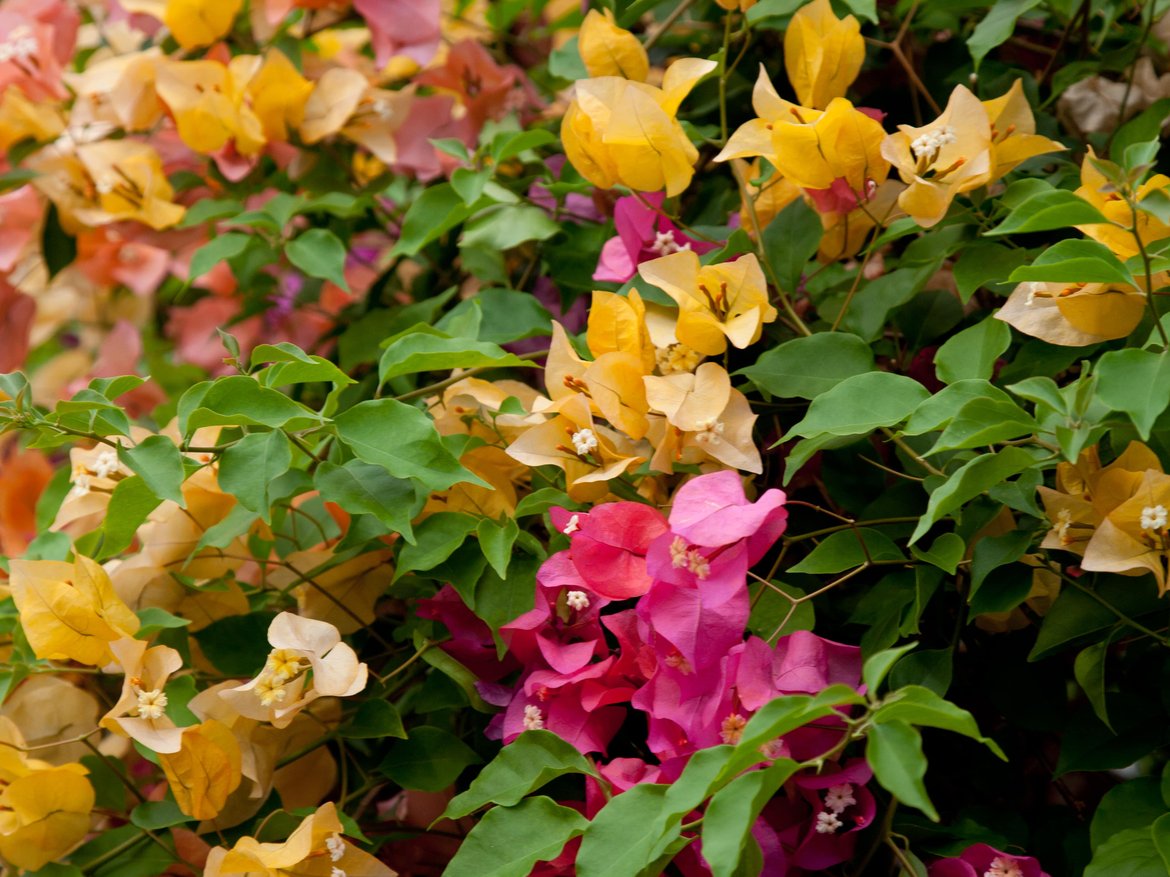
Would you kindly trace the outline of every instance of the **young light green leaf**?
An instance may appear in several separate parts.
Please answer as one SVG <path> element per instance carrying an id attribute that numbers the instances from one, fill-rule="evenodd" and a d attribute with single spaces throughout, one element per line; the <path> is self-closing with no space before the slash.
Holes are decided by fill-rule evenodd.
<path id="1" fill-rule="evenodd" d="M 487 812 L 462 842 L 443 873 L 447 877 L 527 877 L 537 862 L 554 859 L 569 840 L 581 835 L 590 823 L 577 810 L 557 804 L 549 797 L 537 796 L 525 800 L 513 807 L 497 807 Z"/>

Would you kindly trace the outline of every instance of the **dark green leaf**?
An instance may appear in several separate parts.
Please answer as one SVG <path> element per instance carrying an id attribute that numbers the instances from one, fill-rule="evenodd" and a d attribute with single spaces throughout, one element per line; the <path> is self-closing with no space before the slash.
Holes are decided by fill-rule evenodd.
<path id="1" fill-rule="evenodd" d="M 757 386 L 776 397 L 813 399 L 836 386 L 845 379 L 872 371 L 874 367 L 874 356 L 869 344 L 849 333 L 820 333 L 791 340 L 763 352 L 756 363 L 737 372 L 747 377 Z"/>
<path id="2" fill-rule="evenodd" d="M 437 727 L 422 726 L 411 729 L 407 739 L 394 744 L 378 768 L 380 772 L 404 788 L 435 792 L 439 792 L 454 782 L 466 767 L 480 762 L 480 758 L 461 740 L 449 732 Z"/>
<path id="3" fill-rule="evenodd" d="M 341 466 L 328 462 L 321 463 L 314 476 L 314 484 L 325 499 L 335 503 L 349 513 L 373 515 L 393 533 L 400 533 L 407 542 L 413 543 L 415 539 L 411 521 L 421 510 L 426 498 L 419 496 L 413 481 L 392 476 L 381 466 L 351 460 Z"/>

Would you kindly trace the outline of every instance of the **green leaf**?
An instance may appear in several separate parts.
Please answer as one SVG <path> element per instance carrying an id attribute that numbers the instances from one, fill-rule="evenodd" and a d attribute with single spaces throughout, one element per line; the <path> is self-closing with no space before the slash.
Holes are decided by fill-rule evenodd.
<path id="1" fill-rule="evenodd" d="M 488 288 L 479 290 L 474 297 L 461 302 L 449 311 L 445 318 L 459 319 L 465 311 L 476 310 L 479 321 L 477 340 L 501 344 L 538 336 L 547 336 L 551 334 L 551 314 L 531 293 L 502 288 Z"/>
<path id="2" fill-rule="evenodd" d="M 1004 399 L 976 398 L 964 404 L 925 456 L 930 456 L 941 452 L 988 446 L 1022 436 L 1032 435 L 1041 429 L 1035 420 L 1012 401 Z"/>
<path id="3" fill-rule="evenodd" d="M 349 289 L 344 273 L 346 254 L 345 244 L 332 232 L 318 227 L 303 233 L 286 245 L 285 253 L 291 263 L 306 275 L 330 281 L 348 293 Z"/>
<path id="4" fill-rule="evenodd" d="M 939 819 L 937 812 L 929 799 L 923 780 L 927 765 L 922 749 L 921 735 L 916 729 L 900 720 L 872 725 L 866 739 L 866 759 L 872 768 L 879 784 L 903 803 L 920 810 L 936 823 Z"/>
<path id="5" fill-rule="evenodd" d="M 997 453 L 977 456 L 948 477 L 946 481 L 932 492 L 926 511 L 911 537 L 910 544 L 918 541 L 936 522 L 994 486 L 1036 464 L 1041 455 L 1040 451 L 1018 447 L 1007 447 Z"/>
<path id="6" fill-rule="evenodd" d="M 512 555 L 512 547 L 519 533 L 519 529 L 515 519 L 508 517 L 502 524 L 487 518 L 482 519 L 477 526 L 476 531 L 480 546 L 486 559 L 501 579 L 505 579 Z"/>
<path id="7" fill-rule="evenodd" d="M 982 61 L 989 52 L 1003 43 L 1013 34 L 1019 17 L 1040 4 L 1040 0 L 1001 0 L 991 5 L 986 16 L 980 21 L 967 41 L 967 45 L 973 60 L 977 72 Z"/>
<path id="8" fill-rule="evenodd" d="M 420 324 L 391 340 L 383 352 L 379 364 L 379 380 L 383 383 L 397 376 L 430 371 L 448 371 L 454 369 L 505 367 L 533 367 L 532 363 L 504 350 L 494 343 L 453 337 L 423 324 Z"/>
<path id="9" fill-rule="evenodd" d="M 320 425 L 321 419 L 319 415 L 274 389 L 263 387 L 253 378 L 237 375 L 195 385 L 179 399 L 179 425 L 183 435 L 189 435 L 199 427 L 211 425 L 266 426 L 273 429 L 284 427 L 299 429 Z"/>
<path id="10" fill-rule="evenodd" d="M 487 486 L 483 481 L 462 467 L 458 460 L 442 441 L 431 419 L 421 410 L 393 399 L 381 399 L 359 403 L 336 417 L 334 422 L 339 438 L 364 462 L 382 466 L 396 478 L 411 478 L 429 490 L 443 490 L 461 481 Z"/>
<path id="11" fill-rule="evenodd" d="M 1044 281 L 1074 283 L 1115 283 L 1134 285 L 1134 279 L 1126 267 L 1105 245 L 1087 239 L 1067 239 L 1059 242 L 1048 248 L 1028 266 L 1022 266 L 1014 270 L 1008 279 L 1014 282 L 1023 281 Z"/>
<path id="12" fill-rule="evenodd" d="M 1152 825 L 1141 828 L 1124 830 L 1115 834 L 1094 851 L 1093 858 L 1083 873 L 1083 877 L 1166 877 L 1169 870 L 1158 845 L 1155 844 Z"/>
<path id="13" fill-rule="evenodd" d="M 890 539 L 879 531 L 867 528 L 858 528 L 839 531 L 828 536 L 806 557 L 797 564 L 789 568 L 790 573 L 826 574 L 840 572 L 862 566 L 870 560 L 879 561 L 904 560 L 904 555 Z"/>
<path id="14" fill-rule="evenodd" d="M 980 322 L 954 335 L 939 348 L 935 356 L 936 375 L 947 385 L 965 379 L 991 379 L 997 359 L 1009 347 L 1011 340 L 1011 328 L 1003 321 L 987 317 Z"/>
<path id="15" fill-rule="evenodd" d="M 541 488 L 529 494 L 519 501 L 514 514 L 516 518 L 542 513 L 555 506 L 560 506 L 570 509 L 578 507 L 562 490 L 551 488 Z"/>
<path id="16" fill-rule="evenodd" d="M 514 807 L 497 807 L 487 812 L 464 839 L 443 873 L 447 877 L 527 877 L 537 862 L 555 859 L 568 841 L 581 835 L 589 823 L 580 813 L 569 807 L 561 806 L 548 797 L 538 796 L 525 800 Z"/>
<path id="17" fill-rule="evenodd" d="M 150 435 L 133 447 L 118 446 L 118 459 L 141 477 L 145 485 L 161 499 L 175 501 L 182 509 L 187 507 L 180 487 L 186 477 L 182 454 L 171 439 L 161 435 Z"/>
<path id="18" fill-rule="evenodd" d="M 808 261 L 815 255 L 823 234 L 823 227 L 818 214 L 802 200 L 798 198 L 779 213 L 763 230 L 763 244 L 773 272 L 781 288 L 787 292 L 793 292 L 799 284 Z"/>
<path id="19" fill-rule="evenodd" d="M 415 544 L 404 545 L 399 555 L 395 575 L 396 579 L 410 571 L 423 571 L 431 569 L 446 560 L 477 526 L 477 519 L 469 515 L 453 512 L 441 512 L 428 516 L 415 530 Z"/>
<path id="20" fill-rule="evenodd" d="M 1108 717 L 1106 697 L 1106 660 L 1111 638 L 1091 645 L 1079 652 L 1074 663 L 1075 678 L 1085 693 L 1094 712 L 1104 725 L 1113 730 Z"/>
<path id="21" fill-rule="evenodd" d="M 1166 604 L 1159 599 L 1155 587 L 1134 587 L 1135 581 L 1132 577 L 1097 575 L 1094 589 L 1100 600 L 1076 587 L 1066 586 L 1045 616 L 1029 660 L 1037 661 L 1056 653 L 1076 642 L 1092 636 L 1098 637 L 1101 632 L 1119 624 L 1118 612 L 1137 620 L 1149 613 L 1162 611 Z M 1102 599 L 1110 608 L 1102 604 Z"/>
<path id="22" fill-rule="evenodd" d="M 870 372 L 848 378 L 814 399 L 805 417 L 788 431 L 786 439 L 796 436 L 809 437 L 826 434 L 841 436 L 866 434 L 877 428 L 896 424 L 907 418 L 916 407 L 930 395 L 923 385 L 909 377 L 883 372 Z"/>
<path id="23" fill-rule="evenodd" d="M 1034 195 L 1012 209 L 1004 221 L 984 234 L 990 236 L 1014 233 L 1045 231 L 1086 224 L 1107 223 L 1108 219 L 1090 203 L 1070 190 L 1052 189 Z"/>
<path id="24" fill-rule="evenodd" d="M 923 402 L 915 409 L 902 431 L 904 435 L 919 435 L 943 428 L 970 400 L 985 399 L 1011 402 L 1010 397 L 1006 393 L 984 380 L 973 379 L 958 381 L 944 388 Z"/>
<path id="25" fill-rule="evenodd" d="M 955 533 L 944 533 L 937 538 L 928 551 L 923 550 L 916 546 L 911 546 L 911 553 L 918 559 L 931 564 L 953 576 L 966 551 L 966 544 L 962 537 Z"/>
<path id="26" fill-rule="evenodd" d="M 1118 832 L 1128 829 L 1148 826 L 1165 813 L 1167 806 L 1160 793 L 1160 782 L 1158 778 L 1148 776 L 1135 778 L 1115 786 L 1106 793 L 1094 810 L 1090 831 L 1090 844 L 1094 850 Z"/>
<path id="27" fill-rule="evenodd" d="M 225 199 L 205 198 L 195 202 L 188 208 L 177 228 L 192 228 L 206 222 L 223 219 L 243 213 L 243 202 L 230 198 Z"/>
<path id="28" fill-rule="evenodd" d="M 513 742 L 502 748 L 498 755 L 481 770 L 468 789 L 451 800 L 443 814 L 443 818 L 459 819 L 490 803 L 511 806 L 558 777 L 570 774 L 586 774 L 597 777 L 597 772 L 592 763 L 575 748 L 558 735 L 546 730 L 529 730 L 522 733 Z"/>
<path id="29" fill-rule="evenodd" d="M 142 639 L 161 630 L 182 628 L 190 625 L 192 621 L 188 619 L 178 617 L 159 607 L 149 606 L 135 611 L 141 625 L 136 633 L 137 638 Z"/>
<path id="30" fill-rule="evenodd" d="M 714 877 L 734 877 L 739 873 L 744 857 L 755 843 L 751 830 L 763 808 L 797 769 L 798 765 L 790 759 L 779 759 L 766 769 L 749 772 L 738 777 L 713 796 L 704 813 L 702 829 L 702 847 L 705 860 L 710 864 Z"/>
<path id="31" fill-rule="evenodd" d="M 978 289 L 985 287 L 997 292 L 1007 293 L 1008 276 L 1029 259 L 1029 252 L 1021 247 L 1014 248 L 986 241 L 977 241 L 963 250 L 953 268 L 953 276 L 962 303 L 966 304 Z"/>
<path id="32" fill-rule="evenodd" d="M 901 657 L 917 647 L 917 643 L 912 642 L 893 648 L 885 649 L 869 656 L 863 664 L 862 679 L 870 696 L 876 696 L 878 689 L 892 668 Z"/>
<path id="33" fill-rule="evenodd" d="M 381 466 L 364 463 L 358 460 L 351 460 L 341 466 L 328 462 L 320 464 L 314 476 L 314 484 L 326 500 L 333 502 L 349 513 L 372 515 L 392 532 L 401 534 L 408 543 L 415 543 L 412 521 L 425 503 L 425 496 L 420 496 L 413 481 L 392 476 Z"/>
<path id="34" fill-rule="evenodd" d="M 937 728 L 957 733 L 984 744 L 1006 762 L 1006 756 L 994 741 L 982 735 L 974 718 L 969 712 L 945 700 L 930 689 L 916 685 L 908 685 L 890 693 L 872 716 L 874 722 L 880 724 L 895 722 Z"/>
<path id="35" fill-rule="evenodd" d="M 503 252 L 529 241 L 544 241 L 560 232 L 560 225 L 552 219 L 544 209 L 533 205 L 503 205 L 488 212 L 480 214 L 465 225 L 460 244 L 461 248 L 481 247 L 494 251 Z"/>
<path id="36" fill-rule="evenodd" d="M 192 821 L 192 818 L 182 813 L 172 799 L 161 801 L 145 801 L 137 805 L 130 814 L 131 823 L 141 828 L 155 831 Z"/>
<path id="37" fill-rule="evenodd" d="M 875 370 L 874 357 L 871 346 L 857 336 L 847 333 L 820 333 L 791 340 L 763 352 L 754 364 L 735 373 L 749 378 L 757 386 L 776 397 L 813 399 L 830 390 L 846 379 Z"/>
<path id="38" fill-rule="evenodd" d="M 393 703 L 383 700 L 369 700 L 362 703 L 350 721 L 340 729 L 342 736 L 352 739 L 381 739 L 389 737 L 404 739 L 408 737 L 398 710 Z"/>
<path id="39" fill-rule="evenodd" d="M 404 217 L 398 241 L 391 250 L 391 257 L 416 255 L 421 249 L 467 219 L 474 207 L 466 205 L 458 192 L 448 183 L 425 187 L 413 200 Z"/>
<path id="40" fill-rule="evenodd" d="M 253 239 L 251 235 L 239 232 L 226 232 L 218 235 L 195 251 L 189 263 L 189 277 L 192 281 L 204 275 L 218 264 L 241 254 Z"/>
<path id="41" fill-rule="evenodd" d="M 101 554 L 95 559 L 104 560 L 125 550 L 131 543 L 137 530 L 147 519 L 149 515 L 160 503 L 161 499 L 139 475 L 120 480 L 115 487 L 101 525 Z"/>
<path id="42" fill-rule="evenodd" d="M 236 498 L 243 507 L 261 515 L 266 522 L 270 522 L 270 509 L 269 486 L 290 468 L 292 459 L 290 440 L 279 429 L 267 432 L 249 433 L 228 448 L 220 457 L 218 479 L 223 490 Z"/>
<path id="43" fill-rule="evenodd" d="M 480 757 L 457 737 L 445 730 L 430 726 L 420 726 L 411 730 L 407 739 L 394 744 L 377 770 L 404 788 L 435 792 L 441 791 L 454 782 L 467 766 L 480 763 Z"/>
<path id="44" fill-rule="evenodd" d="M 489 148 L 493 161 L 498 164 L 527 151 L 558 142 L 558 138 L 550 131 L 536 128 L 523 131 L 502 131 L 492 138 Z"/>
<path id="45" fill-rule="evenodd" d="M 1170 874 L 1170 813 L 1161 816 L 1152 824 L 1152 838 L 1166 871 Z"/>
<path id="46" fill-rule="evenodd" d="M 1098 361 L 1096 369 L 1097 383 L 1096 395 L 1109 409 L 1125 412 L 1137 428 L 1143 440 L 1148 440 L 1155 421 L 1170 405 L 1170 356 L 1139 349 L 1108 351 Z"/>
<path id="47" fill-rule="evenodd" d="M 660 851 L 666 848 L 680 833 L 677 821 L 663 817 L 664 801 L 669 787 L 659 784 L 642 783 L 611 799 L 595 816 L 585 832 L 575 865 L 577 877 L 626 877 L 639 874 L 657 859 Z"/>

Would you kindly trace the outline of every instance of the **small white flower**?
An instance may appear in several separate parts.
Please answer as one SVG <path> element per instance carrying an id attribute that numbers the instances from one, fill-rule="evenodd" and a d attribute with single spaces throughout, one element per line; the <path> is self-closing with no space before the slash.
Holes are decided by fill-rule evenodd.
<path id="1" fill-rule="evenodd" d="M 697 549 L 691 549 L 687 552 L 686 559 L 686 568 L 700 580 L 706 579 L 710 572 L 710 565 L 706 557 Z"/>
<path id="2" fill-rule="evenodd" d="M 688 557 L 689 551 L 686 542 L 682 537 L 676 536 L 673 540 L 669 549 L 673 568 L 677 569 L 686 568 L 688 564 Z"/>
<path id="3" fill-rule="evenodd" d="M 263 706 L 267 707 L 284 702 L 287 698 L 288 692 L 283 683 L 270 674 L 264 674 L 258 680 L 253 690 Z"/>
<path id="4" fill-rule="evenodd" d="M 577 454 L 583 456 L 597 449 L 599 444 L 596 436 L 590 428 L 584 428 L 572 434 L 571 439 L 575 450 Z"/>
<path id="5" fill-rule="evenodd" d="M 570 590 L 566 596 L 566 602 L 573 610 L 582 611 L 589 608 L 590 602 L 588 595 L 585 592 L 577 590 Z"/>
<path id="6" fill-rule="evenodd" d="M 1067 509 L 1061 509 L 1058 514 L 1057 519 L 1057 523 L 1055 528 L 1057 536 L 1062 544 L 1068 544 L 1072 541 L 1068 536 L 1068 531 L 1072 523 L 1072 519 L 1071 512 Z"/>
<path id="7" fill-rule="evenodd" d="M 340 860 L 345 854 L 345 844 L 338 833 L 334 833 L 326 839 L 326 847 L 329 853 L 331 861 L 336 862 Z"/>
<path id="8" fill-rule="evenodd" d="M 561 532 L 565 535 L 570 535 L 580 529 L 579 522 L 579 515 L 573 513 Z"/>
<path id="9" fill-rule="evenodd" d="M 1168 521 L 1168 513 L 1166 508 L 1160 504 L 1143 508 L 1141 512 L 1140 524 L 1142 529 L 1146 531 L 1158 531 L 1166 528 Z"/>
<path id="10" fill-rule="evenodd" d="M 526 730 L 536 730 L 544 728 L 544 721 L 542 712 L 539 707 L 532 705 L 527 705 L 524 709 L 523 725 Z"/>
<path id="11" fill-rule="evenodd" d="M 119 465 L 117 452 L 111 449 L 102 452 L 98 457 L 92 468 L 93 474 L 101 478 L 108 478 L 113 474 L 118 471 Z"/>
<path id="12" fill-rule="evenodd" d="M 911 143 L 911 149 L 916 159 L 931 158 L 944 146 L 956 142 L 957 138 L 953 129 L 949 126 L 944 126 L 940 128 L 932 129 L 922 134 Z"/>
<path id="13" fill-rule="evenodd" d="M 850 806 L 856 805 L 857 801 L 853 794 L 853 787 L 849 784 L 841 784 L 830 787 L 825 794 L 825 807 L 834 813 L 839 815 Z"/>
<path id="14" fill-rule="evenodd" d="M 342 869 L 335 866 L 331 868 L 330 877 L 348 877 L 347 873 Z"/>
<path id="15" fill-rule="evenodd" d="M 722 440 L 722 436 L 725 430 L 725 426 L 723 422 L 715 420 L 710 420 L 700 424 L 700 429 L 695 436 L 695 440 L 701 444 L 705 444 L 718 445 Z"/>
<path id="16" fill-rule="evenodd" d="M 90 476 L 84 472 L 74 473 L 73 481 L 73 486 L 70 492 L 70 496 L 76 498 L 84 497 L 90 493 L 91 489 L 91 485 Z"/>
<path id="17" fill-rule="evenodd" d="M 843 826 L 843 823 L 834 812 L 824 811 L 817 815 L 815 829 L 817 833 L 824 834 L 830 834 L 834 833 Z"/>
<path id="18" fill-rule="evenodd" d="M 685 250 L 691 250 L 690 241 L 680 245 L 676 239 L 673 230 L 669 229 L 668 230 L 655 233 L 655 239 L 648 249 L 662 256 L 668 255 Z"/>
<path id="19" fill-rule="evenodd" d="M 1015 860 L 1003 857 L 996 857 L 990 864 L 988 870 L 984 873 L 983 877 L 1023 877 L 1023 872 L 1019 865 Z"/>
<path id="20" fill-rule="evenodd" d="M 137 712 L 140 717 L 148 719 L 157 720 L 164 716 L 168 700 L 166 694 L 157 688 L 149 691 L 138 691 L 137 696 Z"/>

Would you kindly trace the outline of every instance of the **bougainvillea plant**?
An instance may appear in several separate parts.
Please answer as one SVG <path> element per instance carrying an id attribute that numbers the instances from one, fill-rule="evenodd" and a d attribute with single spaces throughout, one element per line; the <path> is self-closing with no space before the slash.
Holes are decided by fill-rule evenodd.
<path id="1" fill-rule="evenodd" d="M 766 875 L 953 877 L 1165 877 L 1170 871 L 1170 344 L 1170 179 L 1159 143 L 1170 119 L 1170 5 L 1163 1 L 648 0 L 1 0 L 0 41 L 0 872 L 1 877 L 268 877 Z"/>

